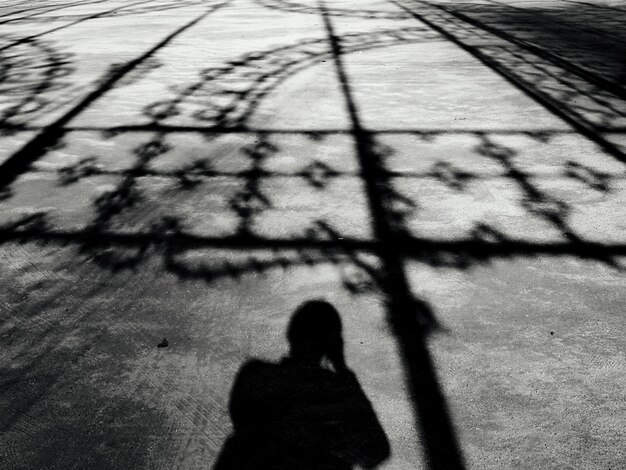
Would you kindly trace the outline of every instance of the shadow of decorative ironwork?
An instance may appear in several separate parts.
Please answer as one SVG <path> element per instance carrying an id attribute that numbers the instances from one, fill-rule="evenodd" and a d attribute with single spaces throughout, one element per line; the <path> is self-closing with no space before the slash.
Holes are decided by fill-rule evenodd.
<path id="1" fill-rule="evenodd" d="M 221 129 L 244 126 L 257 104 L 272 90 L 287 78 L 304 69 L 320 63 L 332 54 L 326 39 L 313 39 L 260 52 L 253 52 L 231 61 L 223 67 L 207 69 L 203 73 L 200 81 L 196 82 L 182 90 L 175 98 L 155 103 L 148 107 L 145 113 L 156 122 L 163 122 L 172 117 L 190 117 L 208 126 L 214 126 Z M 346 53 L 405 44 L 434 41 L 440 40 L 440 36 L 424 27 L 412 27 L 408 28 L 397 28 L 373 32 L 348 34 L 341 37 L 341 43 Z"/>
<path id="2" fill-rule="evenodd" d="M 576 162 L 570 161 L 566 163 L 565 175 L 571 178 L 582 182 L 592 189 L 603 192 L 610 192 L 612 177 L 609 173 L 596 170 L 586 165 Z"/>
<path id="3" fill-rule="evenodd" d="M 75 6 L 82 6 L 106 2 L 110 0 L 94 0 L 96 1 L 84 2 L 76 2 L 61 4 L 45 4 L 25 9 L 14 11 L 0 16 L 0 25 L 4 24 L 28 22 L 34 21 L 35 22 L 42 20 L 35 17 L 58 11 Z M 32 12 L 32 10 L 36 12 L 21 16 L 14 16 L 24 13 Z M 7 19 L 3 19 L 1 18 L 11 17 Z"/>
<path id="4" fill-rule="evenodd" d="M 427 346 L 428 335 L 442 329 L 431 307 L 412 292 L 405 270 L 405 262 L 414 260 L 432 266 L 463 270 L 501 259 L 540 256 L 565 256 L 598 261 L 623 270 L 618 258 L 626 256 L 626 243 L 604 243 L 586 240 L 571 224 L 571 205 L 536 185 L 537 172 L 519 166 L 515 149 L 500 142 L 498 136 L 521 136 L 546 145 L 567 131 L 426 130 L 412 129 L 378 131 L 364 128 L 342 57 L 352 51 L 448 39 L 480 59 L 623 163 L 623 151 L 604 135 L 623 128 L 623 100 L 597 80 L 592 82 L 518 42 L 493 43 L 494 33 L 430 5 L 403 12 L 425 22 L 426 26 L 337 36 L 331 18 L 342 13 L 322 7 L 313 9 L 323 20 L 327 37 L 249 53 L 219 67 L 208 69 L 190 85 L 173 91 L 175 96 L 152 104 L 143 111 L 150 119 L 149 124 L 100 129 L 103 141 L 136 132 L 139 136 L 131 152 L 132 163 L 128 169 L 110 169 L 96 156 L 83 156 L 77 162 L 56 170 L 60 190 L 103 175 L 116 180 L 112 188 L 93 197 L 93 217 L 81 229 L 60 227 L 49 210 L 27 214 L 0 226 L 0 242 L 68 244 L 77 247 L 84 258 L 112 271 L 141 269 L 150 260 L 159 259 L 164 270 L 181 278 L 212 282 L 228 278 L 236 280 L 247 274 L 321 265 L 334 265 L 346 290 L 354 295 L 375 291 L 386 301 L 388 319 L 400 348 L 430 469 L 464 468 L 462 454 Z M 481 219 L 457 239 L 419 237 L 410 230 L 410 219 L 419 217 L 426 203 L 396 186 L 398 179 L 438 181 L 456 195 L 469 192 L 472 187 L 494 179 L 505 179 L 519 190 L 519 206 L 526 216 L 540 218 L 558 234 L 549 241 L 517 238 Z M 248 120 L 266 95 L 290 76 L 329 58 L 336 72 L 350 120 L 349 129 L 275 131 L 248 128 Z M 277 177 L 291 179 L 321 195 L 342 178 L 352 178 L 363 184 L 373 236 L 361 237 L 348 235 L 324 218 L 314 217 L 298 234 L 265 235 L 258 230 L 258 219 L 279 206 L 268 182 Z M 3 164 L 0 188 L 10 202 L 12 185 L 22 174 L 51 171 L 35 163 L 77 129 L 69 126 L 70 121 L 108 91 L 159 65 L 153 56 L 180 33 L 210 13 L 205 13 L 170 35 L 135 60 L 113 67 L 92 92 Z M 490 172 L 468 170 L 442 158 L 421 171 L 393 169 L 390 161 L 398 151 L 382 137 L 408 135 L 434 146 L 442 136 L 462 134 L 476 139 L 470 155 L 493 164 L 498 169 Z M 221 209 L 236 220 L 229 232 L 207 234 L 146 191 L 142 181 L 166 181 L 172 194 L 187 196 L 207 193 L 206 182 L 229 179 L 235 189 L 225 196 Z M 268 161 L 284 152 L 278 136 L 296 136 L 305 144 L 322 143 L 330 134 L 349 138 L 358 168 L 354 170 L 337 169 L 317 157 L 293 171 L 268 169 Z M 177 134 L 200 136 L 208 143 L 223 136 L 244 136 L 235 155 L 245 161 L 245 169 L 221 170 L 210 152 L 170 170 L 160 169 L 154 162 L 178 150 L 172 137 Z M 579 183 L 588 192 L 610 195 L 614 183 L 622 177 L 570 159 L 560 166 L 558 176 Z M 0 86 L 19 86 L 9 62 L 2 70 Z M 199 250 L 218 252 L 220 260 L 189 256 Z M 29 96 L 39 98 L 53 84 L 31 87 Z M 271 7 L 296 9 L 295 4 L 274 1 Z M 192 120 L 194 126 L 170 124 L 179 117 Z M 27 66 L 31 53 L 27 51 L 20 66 Z M 475 39 L 489 40 L 485 45 L 472 45 Z M 46 78 L 57 78 L 59 72 L 52 72 Z"/>
<path id="5" fill-rule="evenodd" d="M 623 58 L 626 53 L 624 42 L 626 38 L 626 10 L 606 8 L 605 6 L 586 3 L 535 4 L 527 6 L 509 5 L 497 1 L 493 1 L 488 4 L 448 3 L 444 6 L 447 11 L 459 14 L 461 18 L 468 18 L 488 27 L 492 27 L 517 39 L 528 42 L 550 54 L 561 58 L 569 63 L 599 75 L 618 86 L 626 86 L 626 68 Z"/>
<path id="6" fill-rule="evenodd" d="M 0 131 L 4 134 L 12 131 L 36 117 L 43 115 L 54 106 L 59 93 L 70 85 L 67 79 L 74 71 L 70 55 L 57 50 L 47 43 L 40 40 L 34 40 L 27 43 L 21 44 L 11 50 L 3 50 L 0 46 Z M 7 42 L 3 37 L 0 41 Z"/>
<path id="7" fill-rule="evenodd" d="M 0 164 L 0 194 L 6 194 L 10 184 L 34 162 L 49 150 L 61 145 L 66 131 L 65 127 L 70 121 L 107 92 L 119 85 L 126 80 L 152 60 L 155 54 L 170 43 L 176 37 L 214 12 L 228 4 L 226 3 L 210 3 L 203 12 L 164 38 L 147 51 L 136 58 L 122 65 L 115 65 L 109 69 L 108 73 L 99 80 L 95 88 L 84 96 L 72 107 L 51 124 L 47 126 L 17 152 Z M 35 37 L 31 37 L 0 47 L 0 53 L 4 53 L 9 49 L 23 42 L 32 42 Z M 46 33 L 42 33 L 35 36 L 40 36 Z"/>
<path id="8" fill-rule="evenodd" d="M 332 16 L 351 17 L 366 19 L 410 19 L 410 15 L 408 15 L 404 12 L 400 11 L 365 10 L 361 9 L 333 8 L 328 8 L 328 14 Z M 293 13 L 299 13 L 319 15 L 319 8 L 313 4 L 313 6 L 286 0 L 254 0 L 258 3 L 268 8 Z"/>
<path id="9" fill-rule="evenodd" d="M 571 125 L 578 131 L 601 146 L 603 150 L 622 162 L 626 162 L 626 149 L 610 135 L 626 132 L 626 90 L 618 84 L 592 72 L 575 63 L 534 44 L 517 38 L 513 35 L 474 19 L 447 6 L 418 0 L 402 1 L 389 0 L 410 13 L 418 20 L 426 24 L 491 68 L 551 112 Z M 487 41 L 475 43 L 479 38 Z"/>
<path id="10" fill-rule="evenodd" d="M 128 7 L 128 5 L 124 6 L 119 6 L 115 8 L 89 14 L 80 15 L 75 19 L 71 19 L 70 22 L 49 29 L 16 39 L 9 43 L 0 45 L 0 53 L 19 45 L 31 42 L 36 39 L 49 34 L 69 28 L 87 21 L 99 18 L 109 14 L 113 14 L 123 9 Z M 143 4 L 153 1 L 151 0 L 141 0 L 130 5 L 136 5 Z"/>
<path id="11" fill-rule="evenodd" d="M 67 6 L 61 6 L 22 17 L 0 21 L 0 24 L 9 23 L 17 24 L 26 23 L 45 23 L 65 21 L 73 21 L 85 19 L 100 18 L 110 18 L 114 17 L 157 13 L 163 12 L 196 6 L 203 6 L 207 2 L 203 0 L 173 0 L 162 2 L 155 4 L 153 0 L 145 0 L 121 6 L 101 12 L 86 14 L 80 13 L 65 14 L 38 16 L 68 8 Z M 109 0 L 98 0 L 93 2 L 81 2 L 77 4 L 72 4 L 71 6 L 103 3 Z"/>

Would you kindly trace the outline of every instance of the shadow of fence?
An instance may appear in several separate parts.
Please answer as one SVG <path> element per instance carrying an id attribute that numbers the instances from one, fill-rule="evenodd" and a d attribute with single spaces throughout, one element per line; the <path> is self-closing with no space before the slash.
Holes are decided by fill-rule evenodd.
<path id="1" fill-rule="evenodd" d="M 21 44 L 10 50 L 0 48 L 0 72 L 0 130 L 4 134 L 16 129 L 30 121 L 47 113 L 55 104 L 55 100 L 62 90 L 66 90 L 69 84 L 68 78 L 74 71 L 71 55 L 59 51 L 43 41 L 35 40 L 27 43 Z M 3 42 L 9 42 L 5 38 Z"/>
<path id="2" fill-rule="evenodd" d="M 95 154 L 55 169 L 59 191 L 102 176 L 115 181 L 112 189 L 88 196 L 91 217 L 80 229 L 63 227 L 52 210 L 36 211 L 5 222 L 0 228 L 0 242 L 33 242 L 76 245 L 85 258 L 111 270 L 138 269 L 150 258 L 161 257 L 163 269 L 182 278 L 213 282 L 224 277 L 237 278 L 248 273 L 321 264 L 336 265 L 346 289 L 355 295 L 375 290 L 385 298 L 389 323 L 397 337 L 429 465 L 433 469 L 464 468 L 462 454 L 427 345 L 428 335 L 440 326 L 430 306 L 413 293 L 404 265 L 411 259 L 432 266 L 465 269 L 497 259 L 539 256 L 565 256 L 596 260 L 622 270 L 619 259 L 626 255 L 626 243 L 588 239 L 571 221 L 572 205 L 536 183 L 541 174 L 520 164 L 518 148 L 506 144 L 506 137 L 521 137 L 545 150 L 553 139 L 573 132 L 558 130 L 430 130 L 408 129 L 377 131 L 364 128 L 343 58 L 347 52 L 449 39 L 484 63 L 598 145 L 609 156 L 624 164 L 624 151 L 609 135 L 624 131 L 624 98 L 599 79 L 588 80 L 587 76 L 524 43 L 506 38 L 437 5 L 414 10 L 403 3 L 397 17 L 418 19 L 426 25 L 341 36 L 335 32 L 332 16 L 347 13 L 321 7 L 303 8 L 290 2 L 263 0 L 267 6 L 321 15 L 326 37 L 249 53 L 218 67 L 204 70 L 199 78 L 170 98 L 152 103 L 143 110 L 149 124 L 100 128 L 71 128 L 70 121 L 106 93 L 130 78 L 150 61 L 179 34 L 216 9 L 218 5 L 170 35 L 135 60 L 113 68 L 94 90 L 53 124 L 42 129 L 30 142 L 0 165 L 0 189 L 5 191 L 2 205 L 12 205 L 20 176 L 52 171 L 38 162 L 82 132 L 99 133 L 99 139 L 112 141 L 121 136 L 135 135 L 129 163 L 125 169 L 112 169 Z M 460 195 L 492 180 L 505 180 L 516 188 L 515 208 L 519 213 L 550 228 L 552 236 L 544 241 L 516 236 L 487 220 L 473 220 L 468 229 L 452 236 L 429 237 L 416 234 L 410 220 L 419 220 L 426 203 L 401 188 L 429 181 Z M 267 130 L 250 128 L 247 123 L 260 102 L 285 79 L 326 59 L 333 63 L 350 122 L 348 130 Z M 296 230 L 281 236 L 262 229 L 261 219 L 280 210 L 278 178 L 312 194 L 311 205 L 339 182 L 356 181 L 362 186 L 372 236 L 354 236 L 313 211 Z M 17 131 L 48 90 L 64 85 L 55 81 L 72 70 L 68 60 L 31 41 L 22 60 L 5 68 L 0 79 L 0 87 L 17 87 L 15 103 L 4 108 L 0 129 Z M 490 162 L 498 170 L 490 173 L 460 166 L 457 161 L 443 159 L 411 171 L 396 168 L 390 163 L 399 151 L 388 139 L 406 135 L 425 145 L 437 145 L 443 138 L 463 134 L 474 146 L 464 149 L 469 156 Z M 335 136 L 349 142 L 348 153 L 357 161 L 357 169 L 336 168 L 312 149 L 299 168 L 281 171 L 268 164 L 283 153 L 283 137 L 295 138 L 299 146 L 311 148 Z M 570 158 L 548 176 L 568 181 L 584 193 L 608 197 L 624 177 L 623 170 L 610 172 Z M 219 202 L 211 211 L 234 221 L 226 228 L 200 227 L 166 201 L 180 200 L 190 205 L 222 191 Z M 173 141 L 177 134 L 201 140 L 205 154 L 167 170 L 157 164 L 166 157 L 186 152 Z M 242 169 L 225 168 L 210 151 L 212 144 L 234 136 Z M 29 87 L 15 78 L 29 69 L 29 59 L 47 64 Z M 185 255 L 197 249 L 223 252 L 222 262 L 193 259 Z M 167 188 L 163 192 L 149 187 L 155 180 Z M 488 45 L 473 45 L 476 38 L 490 39 Z"/>
<path id="3" fill-rule="evenodd" d="M 567 65 L 600 78 L 606 85 L 624 89 L 626 82 L 626 67 L 622 58 L 626 52 L 624 48 L 626 14 L 626 10 L 608 7 L 603 5 L 581 2 L 576 3 L 562 2 L 550 5 L 531 5 L 524 7 L 493 2 L 489 4 L 446 4 L 443 10 L 456 14 L 458 18 L 497 32 L 506 37 L 531 45 L 539 55 L 544 54 Z"/>
<path id="4" fill-rule="evenodd" d="M 105 4 L 110 0 L 97 0 L 88 2 L 78 2 L 56 5 L 50 8 L 38 7 L 36 12 L 30 13 L 31 9 L 19 10 L 9 14 L 0 16 L 0 24 L 21 24 L 42 23 L 65 22 L 69 21 L 73 25 L 83 21 L 98 18 L 110 18 L 133 15 L 150 14 L 162 12 L 166 12 L 194 6 L 203 6 L 207 2 L 200 0 L 181 0 L 177 1 L 173 0 L 155 3 L 154 0 L 142 0 L 119 6 L 98 12 L 84 14 L 80 12 L 62 14 L 61 11 L 76 6 L 84 7 L 88 5 Z M 21 13 L 29 13 L 21 16 L 13 16 Z M 9 17 L 3 20 L 2 18 L 7 16 Z"/>

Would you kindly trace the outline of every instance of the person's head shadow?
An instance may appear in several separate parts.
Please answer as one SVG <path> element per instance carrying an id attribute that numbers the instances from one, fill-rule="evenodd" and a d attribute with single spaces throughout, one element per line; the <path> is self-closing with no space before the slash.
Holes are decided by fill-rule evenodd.
<path id="1" fill-rule="evenodd" d="M 374 468 L 390 455 L 389 443 L 372 407 L 354 375 L 346 365 L 343 352 L 342 324 L 338 311 L 329 303 L 321 299 L 303 303 L 293 315 L 287 330 L 287 337 L 290 347 L 290 354 L 277 364 L 258 360 L 249 361 L 241 367 L 232 389 L 229 406 L 234 432 L 225 442 L 213 470 L 350 470 L 357 465 L 362 468 Z"/>

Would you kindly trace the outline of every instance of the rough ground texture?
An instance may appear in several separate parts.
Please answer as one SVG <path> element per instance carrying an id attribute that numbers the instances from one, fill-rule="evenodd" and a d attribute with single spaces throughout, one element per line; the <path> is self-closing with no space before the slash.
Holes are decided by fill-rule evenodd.
<path id="1" fill-rule="evenodd" d="M 626 263 L 626 4 L 617 0 L 554 1 L 288 0 L 4 0 L 0 6 L 0 463 L 2 469 L 209 469 L 232 430 L 227 401 L 236 371 L 251 357 L 277 362 L 287 352 L 285 328 L 296 306 L 322 296 L 342 313 L 347 362 L 360 381 L 391 444 L 391 454 L 380 469 L 626 469 L 625 277 Z"/>

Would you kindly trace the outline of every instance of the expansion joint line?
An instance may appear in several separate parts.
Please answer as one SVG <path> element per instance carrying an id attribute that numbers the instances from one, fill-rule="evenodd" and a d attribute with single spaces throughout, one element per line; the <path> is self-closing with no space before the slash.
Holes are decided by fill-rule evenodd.
<path id="1" fill-rule="evenodd" d="M 388 200 L 391 193 L 391 182 L 385 171 L 384 157 L 378 150 L 373 134 L 364 128 L 359 117 L 358 109 L 342 57 L 341 39 L 336 34 L 324 0 L 320 0 L 319 8 L 329 43 L 337 76 L 351 123 L 355 149 L 361 170 L 378 248 L 376 252 L 382 263 L 382 287 L 385 297 L 388 320 L 398 342 L 414 408 L 416 421 L 428 467 L 432 470 L 460 470 L 465 467 L 449 412 L 426 341 L 427 332 L 421 321 L 425 318 L 432 318 L 428 305 L 413 297 L 411 291 L 398 241 L 402 238 L 402 233 L 394 219 Z"/>

